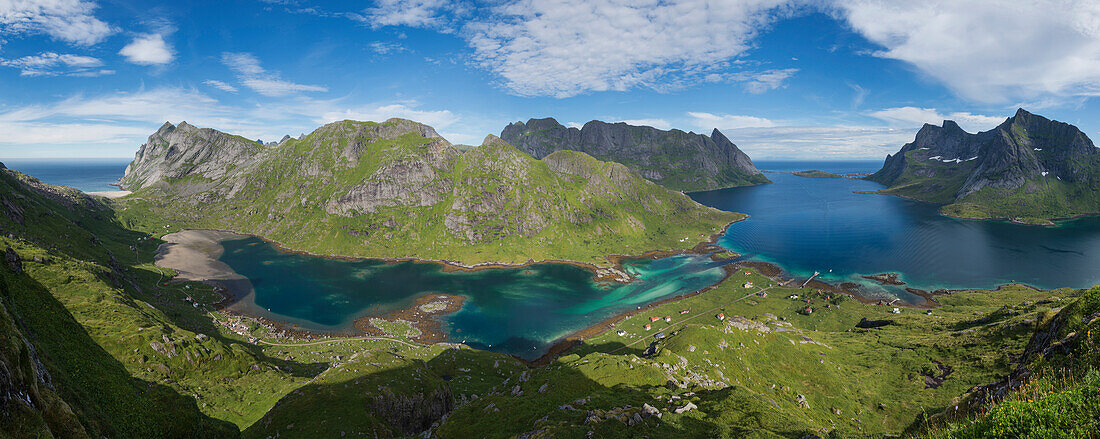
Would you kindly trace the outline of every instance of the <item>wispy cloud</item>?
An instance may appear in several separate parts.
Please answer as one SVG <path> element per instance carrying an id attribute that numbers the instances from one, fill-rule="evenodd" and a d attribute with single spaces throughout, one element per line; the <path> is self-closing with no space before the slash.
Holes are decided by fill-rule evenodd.
<path id="1" fill-rule="evenodd" d="M 722 129 L 722 132 L 755 160 L 819 160 L 823 158 L 861 160 L 882 158 L 897 151 L 903 144 L 913 139 L 916 129 L 904 129 L 888 127 L 858 126 L 778 126 L 731 129 Z"/>
<path id="2" fill-rule="evenodd" d="M 458 2 L 447 0 L 376 0 L 374 6 L 363 10 L 360 14 L 347 14 L 347 16 L 366 25 L 376 28 L 387 26 L 401 26 L 434 28 L 447 32 L 454 31 L 450 24 L 450 16 L 462 9 L 462 5 Z"/>
<path id="3" fill-rule="evenodd" d="M 736 73 L 729 76 L 733 81 L 742 83 L 744 88 L 750 93 L 755 94 L 761 94 L 771 90 L 781 88 L 785 86 L 785 81 L 793 76 L 800 70 L 791 67 L 787 69 L 776 69 L 759 72 L 752 72 Z"/>
<path id="4" fill-rule="evenodd" d="M 229 93 L 234 93 L 239 92 L 237 88 L 229 84 L 222 81 L 210 79 L 202 82 L 207 85 Z"/>
<path id="5" fill-rule="evenodd" d="M 81 0 L 0 0 L 0 35 L 46 34 L 56 39 L 70 43 L 87 46 L 99 43 L 116 31 L 113 27 L 95 17 L 93 13 L 97 6 L 94 2 Z"/>
<path id="6" fill-rule="evenodd" d="M 967 112 L 955 112 L 944 114 L 934 109 L 908 106 L 902 107 L 889 108 L 867 112 L 866 115 L 888 122 L 893 126 L 904 127 L 919 127 L 926 123 L 938 125 L 945 120 L 952 120 L 956 122 L 964 129 L 971 132 L 984 131 L 995 127 L 1004 121 L 1005 117 L 981 115 Z"/>
<path id="7" fill-rule="evenodd" d="M 414 102 L 367 103 L 348 103 L 341 99 L 318 100 L 300 96 L 276 99 L 257 106 L 243 106 L 228 104 L 195 89 L 183 88 L 160 88 L 133 92 L 122 92 L 93 96 L 77 95 L 48 104 L 26 106 L 0 111 L 0 132 L 6 133 L 0 140 L 0 156 L 34 156 L 33 151 L 58 145 L 70 145 L 69 154 L 79 156 L 102 155 L 118 157 L 132 154 L 150 133 L 166 121 L 175 123 L 186 121 L 198 126 L 210 127 L 249 138 L 276 139 L 284 135 L 311 131 L 322 124 L 343 119 L 382 121 L 392 117 L 408 118 L 430 124 L 451 141 L 471 143 L 478 141 L 486 132 L 470 132 L 467 124 L 458 125 L 459 116 L 448 110 L 422 109 Z M 91 153 L 71 153 L 73 146 L 97 144 Z M 497 127 L 500 123 L 488 122 L 485 126 Z"/>
<path id="8" fill-rule="evenodd" d="M 257 58 L 249 53 L 232 53 L 228 52 L 222 54 L 222 60 L 224 64 L 237 73 L 238 80 L 245 86 L 264 96 L 273 97 L 287 96 L 300 92 L 325 92 L 329 90 L 325 87 L 316 85 L 299 84 L 281 79 L 280 75 L 276 72 L 270 72 L 264 69 Z"/>
<path id="9" fill-rule="evenodd" d="M 722 130 L 728 130 L 751 127 L 774 127 L 776 123 L 766 118 L 742 115 L 715 114 L 704 112 L 689 112 L 688 115 L 691 119 L 692 125 L 704 131 L 709 131 L 715 128 Z"/>
<path id="10" fill-rule="evenodd" d="M 408 48 L 401 44 L 393 42 L 376 41 L 368 44 L 368 46 L 372 51 L 380 55 L 394 54 L 404 52 L 409 52 Z"/>
<path id="11" fill-rule="evenodd" d="M 55 76 L 59 75 L 80 76 L 96 76 L 115 73 L 113 70 L 99 69 L 104 65 L 101 60 L 94 57 L 70 54 L 60 54 L 52 52 L 44 52 L 37 55 L 27 56 L 14 59 L 0 59 L 0 65 L 19 69 L 21 76 Z"/>

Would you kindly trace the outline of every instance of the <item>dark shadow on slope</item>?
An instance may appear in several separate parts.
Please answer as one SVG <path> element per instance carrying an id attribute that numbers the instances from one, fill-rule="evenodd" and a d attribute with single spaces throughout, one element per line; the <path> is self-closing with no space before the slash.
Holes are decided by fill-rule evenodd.
<path id="1" fill-rule="evenodd" d="M 48 371 L 57 392 L 73 409 L 84 428 L 94 437 L 235 437 L 239 433 L 234 425 L 205 416 L 199 411 L 194 398 L 181 395 L 168 386 L 133 378 L 125 367 L 95 342 L 80 325 L 43 285 L 25 275 L 15 273 L 6 268 L 0 278 L 0 293 L 21 330 L 34 345 L 41 360 Z"/>
<path id="2" fill-rule="evenodd" d="M 360 433 L 383 438 L 417 434 L 423 431 L 400 426 L 430 428 L 439 438 L 508 438 L 541 431 L 549 437 L 587 437 L 613 438 L 658 437 L 766 437 L 801 438 L 812 430 L 790 422 L 778 409 L 774 411 L 757 397 L 744 391 L 699 391 L 691 400 L 700 407 L 715 410 L 739 403 L 744 409 L 716 418 L 697 411 L 698 416 L 683 416 L 673 424 L 641 411 L 644 404 L 658 406 L 665 415 L 689 400 L 669 402 L 654 395 L 668 395 L 665 387 L 618 385 L 605 387 L 576 369 L 551 364 L 545 367 L 518 368 L 514 374 L 493 377 L 498 370 L 494 365 L 516 361 L 502 354 L 466 349 L 447 350 L 428 360 L 411 360 L 399 367 L 328 381 L 323 380 L 307 385 L 283 398 L 263 418 L 245 431 L 245 438 L 258 438 L 278 435 L 282 438 L 351 437 Z M 441 410 L 453 406 L 443 419 Z"/>

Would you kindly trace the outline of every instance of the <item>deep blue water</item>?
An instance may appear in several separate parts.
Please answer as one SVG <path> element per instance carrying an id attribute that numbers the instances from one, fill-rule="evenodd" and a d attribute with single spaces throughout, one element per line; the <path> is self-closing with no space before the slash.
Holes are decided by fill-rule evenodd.
<path id="1" fill-rule="evenodd" d="M 19 171 L 37 178 L 45 183 L 69 186 L 87 192 L 120 190 L 110 185 L 122 177 L 125 168 L 131 159 L 107 158 L 109 159 L 6 159 L 2 161 L 7 168 Z"/>
<path id="2" fill-rule="evenodd" d="M 950 288 L 987 288 L 1014 281 L 1045 288 L 1085 287 L 1100 283 L 1100 217 L 1089 217 L 1063 222 L 1057 227 L 1022 226 L 1003 221 L 969 221 L 940 216 L 936 205 L 881 195 L 855 194 L 851 191 L 881 189 L 881 184 L 861 180 L 799 177 L 782 173 L 767 174 L 774 184 L 689 194 L 696 200 L 713 207 L 747 213 L 751 219 L 733 225 L 718 243 L 756 259 L 774 262 L 796 276 L 808 276 L 817 270 L 829 281 L 863 281 L 856 275 L 898 271 L 910 286 L 923 289 Z M 877 170 L 882 162 L 806 163 L 758 162 L 759 169 L 788 171 L 811 169 L 839 172 L 867 172 Z M 911 299 L 899 288 L 885 289 L 880 287 L 870 289 Z"/>

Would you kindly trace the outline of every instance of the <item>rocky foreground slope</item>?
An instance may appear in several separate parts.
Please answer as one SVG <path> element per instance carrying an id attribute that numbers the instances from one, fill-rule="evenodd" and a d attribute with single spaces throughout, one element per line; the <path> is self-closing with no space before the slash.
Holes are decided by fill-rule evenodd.
<path id="1" fill-rule="evenodd" d="M 942 213 L 968 218 L 1010 218 L 1020 221 L 1045 223 L 1048 219 L 1100 212 L 1100 152 L 1086 135 L 1073 125 L 1050 120 L 1021 109 L 995 129 L 975 134 L 964 132 L 954 121 L 946 121 L 939 127 L 927 124 L 918 132 L 914 141 L 905 145 L 897 154 L 888 156 L 882 169 L 866 178 L 889 186 L 883 192 L 944 204 Z"/>
<path id="2" fill-rule="evenodd" d="M 131 207 L 151 210 L 180 225 L 226 229 L 263 236 L 295 249 L 324 254 L 441 259 L 470 263 L 562 259 L 606 265 L 605 255 L 689 247 L 743 216 L 698 205 L 685 195 L 659 187 L 621 164 L 600 161 L 578 151 L 559 151 L 537 160 L 491 134 L 480 146 L 460 152 L 428 126 L 408 120 L 392 119 L 382 123 L 346 121 L 330 123 L 299 139 L 286 138 L 276 145 L 265 145 L 211 129 L 201 129 L 185 123 L 164 125 L 141 147 L 120 182 L 123 188 L 137 192 Z"/>
<path id="3" fill-rule="evenodd" d="M 624 123 L 610 123 L 594 120 L 587 123 L 581 128 L 565 127 L 552 118 L 544 118 L 512 123 L 503 130 L 500 137 L 536 158 L 542 158 L 556 151 L 567 150 L 580 151 L 599 159 L 621 163 L 645 177 L 667 188 L 684 191 L 696 191 L 761 184 L 770 182 L 754 165 L 749 157 L 719 131 L 715 129 L 710 136 L 677 130 L 661 130 L 647 126 L 635 126 Z"/>

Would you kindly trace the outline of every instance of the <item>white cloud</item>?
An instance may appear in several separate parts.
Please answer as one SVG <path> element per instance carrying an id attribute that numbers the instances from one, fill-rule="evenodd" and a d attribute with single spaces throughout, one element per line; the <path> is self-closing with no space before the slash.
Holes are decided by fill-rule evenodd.
<path id="1" fill-rule="evenodd" d="M 591 91 L 626 90 L 642 86 L 662 90 L 720 78 L 711 75 L 727 71 L 731 66 L 730 60 L 742 54 L 751 47 L 750 41 L 773 20 L 785 0 L 727 0 L 715 2 L 704 0 L 649 0 L 637 1 L 603 0 L 519 0 L 493 8 L 488 17 L 465 25 L 464 32 L 478 65 L 499 75 L 505 88 L 516 94 L 566 97 Z M 764 90 L 778 85 L 793 72 L 774 71 L 749 83 L 750 90 Z"/>
<path id="2" fill-rule="evenodd" d="M 365 9 L 362 14 L 348 14 L 351 18 L 375 28 L 386 26 L 431 27 L 449 30 L 444 14 L 455 10 L 456 4 L 448 0 L 377 0 L 374 7 Z"/>
<path id="3" fill-rule="evenodd" d="M 378 54 L 383 55 L 405 52 L 409 51 L 409 49 L 399 43 L 376 41 L 367 45 L 374 52 Z"/>
<path id="4" fill-rule="evenodd" d="M 753 94 L 761 94 L 771 90 L 781 88 L 785 86 L 784 82 L 800 70 L 798 69 L 790 68 L 788 69 L 781 69 L 769 70 L 761 72 L 754 72 L 738 73 L 731 75 L 731 79 L 742 83 L 744 88 L 749 92 Z"/>
<path id="5" fill-rule="evenodd" d="M 694 126 L 705 132 L 710 131 L 716 128 L 722 131 L 751 127 L 772 127 L 776 125 L 772 120 L 752 116 L 723 114 L 719 115 L 705 112 L 688 112 Z"/>
<path id="6" fill-rule="evenodd" d="M 908 62 L 964 97 L 981 102 L 1005 103 L 1039 98 L 1043 96 L 1100 96 L 1100 3 L 1093 0 L 1028 0 L 1024 1 L 954 0 L 938 0 L 919 2 L 899 2 L 886 0 L 838 2 L 838 13 L 855 31 L 885 48 L 874 55 Z"/>
<path id="7" fill-rule="evenodd" d="M 182 89 L 160 89 L 133 93 L 118 93 L 91 98 L 76 96 L 47 105 L 26 106 L 0 113 L 0 132 L 7 133 L 0 141 L 0 145 L 15 145 L 16 150 L 30 150 L 42 147 L 42 144 L 57 145 L 105 144 L 127 145 L 119 150 L 132 153 L 146 136 L 157 126 L 167 120 L 180 120 L 194 116 L 203 120 L 229 119 L 235 116 L 232 112 L 220 107 L 215 100 L 193 91 Z M 89 154 L 70 154 L 77 157 Z M 115 152 L 114 156 L 126 155 Z"/>
<path id="8" fill-rule="evenodd" d="M 724 134 L 755 160 L 840 160 L 883 159 L 888 154 L 895 153 L 903 144 L 913 140 L 916 129 L 900 129 L 887 127 L 835 126 L 816 127 L 812 126 L 781 126 L 733 129 L 722 129 Z"/>
<path id="9" fill-rule="evenodd" d="M 967 112 L 954 112 L 947 114 L 942 114 L 934 109 L 905 106 L 872 111 L 865 114 L 869 116 L 889 122 L 894 126 L 907 127 L 919 127 L 926 123 L 938 125 L 945 120 L 952 120 L 959 124 L 964 130 L 971 132 L 985 131 L 995 127 L 1004 121 L 1006 117 L 980 115 Z"/>
<path id="10" fill-rule="evenodd" d="M 0 138 L 0 156 L 42 156 L 37 151 L 70 151 L 60 156 L 85 157 L 91 155 L 119 157 L 132 155 L 141 143 L 165 121 L 176 123 L 183 121 L 202 127 L 209 127 L 248 138 L 274 140 L 285 135 L 309 132 L 324 123 L 342 119 L 382 121 L 392 117 L 403 117 L 432 125 L 447 139 L 455 142 L 472 143 L 479 141 L 486 133 L 503 125 L 501 121 L 471 121 L 458 126 L 459 117 L 450 111 L 421 109 L 411 102 L 349 105 L 340 99 L 318 100 L 298 96 L 276 100 L 251 107 L 244 107 L 226 104 L 197 90 L 184 88 L 162 88 L 128 93 L 122 92 L 89 97 L 78 95 L 49 104 L 25 106 L 0 111 L 0 131 L 6 134 Z M 472 134 L 474 124 L 483 131 Z M 90 144 L 97 144 L 94 148 L 83 147 Z"/>
<path id="11" fill-rule="evenodd" d="M 27 56 L 14 59 L 0 59 L 0 65 L 19 69 L 22 76 L 54 76 L 59 75 L 82 76 L 96 76 L 113 73 L 115 71 L 99 69 L 104 64 L 98 58 L 87 56 L 68 54 L 60 54 L 52 52 L 44 52 L 37 55 Z"/>
<path id="12" fill-rule="evenodd" d="M 172 49 L 165 41 L 163 35 L 159 34 L 149 34 L 136 37 L 131 43 L 125 46 L 120 50 L 119 54 L 124 56 L 131 63 L 142 65 L 160 65 L 170 63 L 174 58 L 174 54 Z"/>
<path id="13" fill-rule="evenodd" d="M 234 93 L 239 92 L 237 88 L 229 84 L 222 81 L 210 79 L 211 80 L 205 80 L 203 83 L 207 85 L 229 93 Z"/>
<path id="14" fill-rule="evenodd" d="M 322 86 L 299 84 L 281 79 L 279 73 L 266 71 L 260 64 L 259 60 L 253 55 L 248 53 L 231 53 L 227 52 L 222 54 L 223 63 L 236 72 L 242 84 L 262 95 L 272 97 L 286 96 L 300 92 L 327 92 L 327 88 Z"/>
<path id="15" fill-rule="evenodd" d="M 79 0 L 0 0 L 0 35 L 45 34 L 62 41 L 87 46 L 101 42 L 114 32 L 114 28 L 92 15 L 97 6 L 94 2 Z"/>

